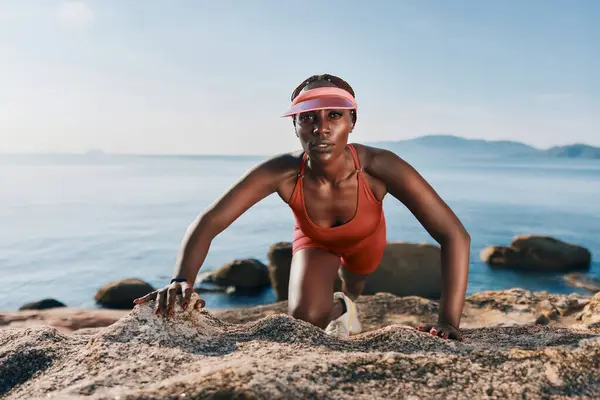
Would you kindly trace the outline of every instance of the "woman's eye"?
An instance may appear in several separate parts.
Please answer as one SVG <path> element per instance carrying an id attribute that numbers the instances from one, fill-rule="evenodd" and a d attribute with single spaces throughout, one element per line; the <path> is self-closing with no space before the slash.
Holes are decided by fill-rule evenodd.
<path id="1" fill-rule="evenodd" d="M 329 113 L 329 117 L 332 118 L 338 118 L 342 116 L 342 113 L 341 113 L 337 111 L 333 111 Z"/>
<path id="2" fill-rule="evenodd" d="M 299 118 L 300 121 L 305 122 L 306 122 L 312 119 L 313 116 L 310 114 L 306 114 L 308 115 L 301 115 Z"/>

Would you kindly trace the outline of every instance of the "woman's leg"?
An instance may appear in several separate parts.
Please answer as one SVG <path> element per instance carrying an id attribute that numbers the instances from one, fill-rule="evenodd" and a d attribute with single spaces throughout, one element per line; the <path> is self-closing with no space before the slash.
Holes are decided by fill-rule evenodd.
<path id="1" fill-rule="evenodd" d="M 334 283 L 340 266 L 340 258 L 334 254 L 320 248 L 307 248 L 296 251 L 292 259 L 289 284 L 288 313 L 295 318 L 303 320 L 324 329 L 333 319 L 337 319 L 342 313 L 342 305 L 337 301 L 334 307 L 333 294 Z"/>
<path id="2" fill-rule="evenodd" d="M 356 301 L 357 298 L 361 295 L 364 290 L 366 280 L 369 274 L 357 274 L 343 266 L 339 270 L 339 276 L 342 281 L 342 290 L 346 296 L 348 296 L 352 301 Z"/>
<path id="3" fill-rule="evenodd" d="M 373 273 L 380 263 L 386 246 L 385 235 L 385 230 L 383 230 L 383 239 L 380 235 L 371 237 L 368 243 L 363 243 L 363 246 L 350 254 L 344 254 L 341 260 L 342 264 L 342 268 L 340 268 L 339 275 L 342 281 L 342 289 L 345 295 L 354 301 L 361 295 L 364 290 L 366 280 L 371 273 Z"/>

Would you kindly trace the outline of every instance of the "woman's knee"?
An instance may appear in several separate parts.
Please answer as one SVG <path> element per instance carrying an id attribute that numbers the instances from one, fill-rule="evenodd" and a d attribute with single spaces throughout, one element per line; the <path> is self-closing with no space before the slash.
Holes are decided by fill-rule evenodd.
<path id="1" fill-rule="evenodd" d="M 352 281 L 348 281 L 342 280 L 342 290 L 346 296 L 348 296 L 351 300 L 355 301 L 363 292 L 365 287 L 365 280 Z"/>
<path id="2" fill-rule="evenodd" d="M 353 273 L 349 271 L 344 268 L 340 268 L 339 275 L 342 281 L 342 291 L 349 297 L 354 301 L 364 291 L 365 283 L 368 275 L 362 275 Z"/>
<path id="3" fill-rule="evenodd" d="M 332 312 L 333 300 L 328 308 L 323 305 L 308 304 L 301 302 L 295 305 L 291 305 L 288 309 L 288 314 L 296 319 L 302 320 L 316 326 L 323 328 L 330 322 L 331 312 Z"/>

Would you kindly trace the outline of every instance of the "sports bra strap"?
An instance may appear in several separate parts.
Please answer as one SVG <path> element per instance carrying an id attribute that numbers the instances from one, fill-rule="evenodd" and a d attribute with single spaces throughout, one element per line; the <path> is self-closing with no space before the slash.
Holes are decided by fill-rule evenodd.
<path id="1" fill-rule="evenodd" d="M 299 172 L 298 177 L 303 177 L 305 169 L 305 166 L 307 158 L 307 154 L 305 153 L 303 153 L 302 159 L 300 167 L 300 171 Z"/>
<path id="2" fill-rule="evenodd" d="M 348 145 L 348 146 L 351 152 L 354 162 L 355 167 L 358 173 L 362 171 L 362 168 L 361 168 L 356 150 L 353 145 L 349 144 Z"/>

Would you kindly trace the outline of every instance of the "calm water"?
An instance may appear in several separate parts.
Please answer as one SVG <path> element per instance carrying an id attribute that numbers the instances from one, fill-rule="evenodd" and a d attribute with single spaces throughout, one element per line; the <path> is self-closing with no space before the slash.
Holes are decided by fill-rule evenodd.
<path id="1" fill-rule="evenodd" d="M 263 158 L 257 157 L 168 157 L 1 156 L 0 161 L 0 309 L 13 310 L 25 303 L 47 297 L 55 298 L 70 306 L 94 307 L 93 296 L 100 285 L 119 278 L 138 277 L 158 287 L 163 286 L 169 279 L 184 230 L 193 219 L 248 168 Z M 516 234 L 537 233 L 546 234 L 590 248 L 594 259 L 592 273 L 600 276 L 600 162 L 574 160 L 432 161 L 408 157 L 460 217 L 472 236 L 472 248 L 468 294 L 484 290 L 517 287 L 568 293 L 579 291 L 564 284 L 559 274 L 529 274 L 492 270 L 479 260 L 479 251 L 490 244 L 508 244 Z M 278 241 L 291 241 L 293 218 L 288 207 L 274 194 L 254 207 L 214 240 L 203 270 L 215 268 L 235 258 L 256 258 L 265 262 L 268 245 Z M 388 224 L 388 240 L 435 243 L 405 208 L 391 196 L 384 203 Z M 270 289 L 259 296 L 251 298 L 205 295 L 210 308 L 227 307 L 272 302 L 274 297 Z"/>

